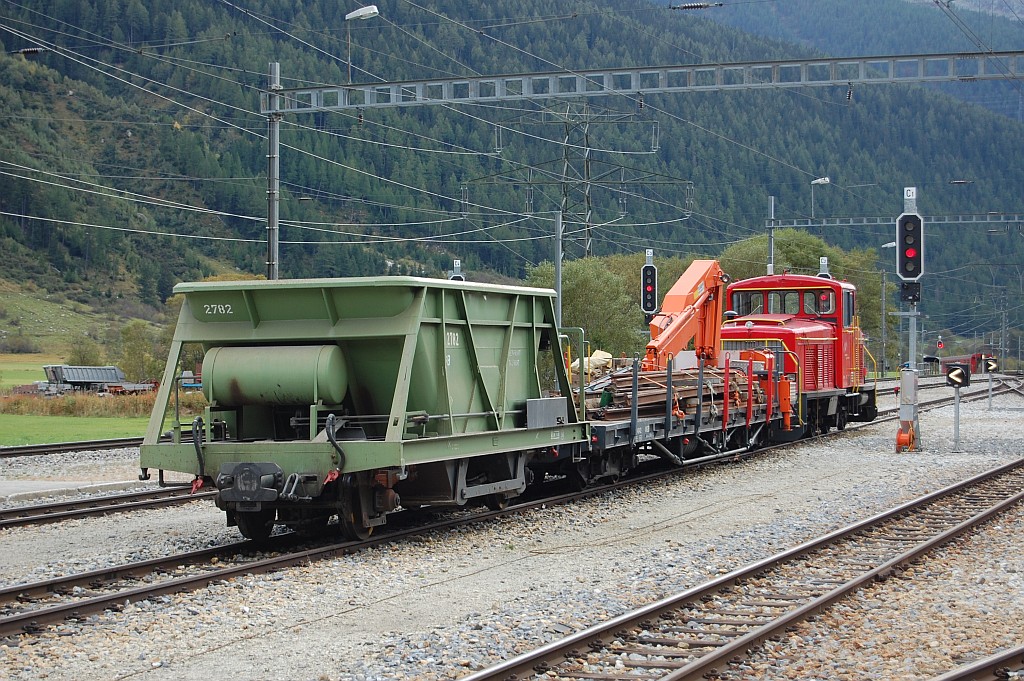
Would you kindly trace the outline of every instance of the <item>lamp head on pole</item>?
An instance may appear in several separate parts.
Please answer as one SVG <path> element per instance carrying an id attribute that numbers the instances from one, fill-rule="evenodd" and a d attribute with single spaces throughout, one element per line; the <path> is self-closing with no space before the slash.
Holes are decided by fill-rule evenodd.
<path id="1" fill-rule="evenodd" d="M 371 5 L 359 8 L 350 12 L 345 15 L 345 21 L 356 20 L 366 20 L 375 17 L 379 15 L 379 11 L 376 5 Z"/>
<path id="2" fill-rule="evenodd" d="M 811 217 L 813 221 L 815 211 L 814 200 L 814 185 L 826 185 L 830 183 L 830 178 L 826 176 L 814 179 L 810 182 L 811 194 Z"/>

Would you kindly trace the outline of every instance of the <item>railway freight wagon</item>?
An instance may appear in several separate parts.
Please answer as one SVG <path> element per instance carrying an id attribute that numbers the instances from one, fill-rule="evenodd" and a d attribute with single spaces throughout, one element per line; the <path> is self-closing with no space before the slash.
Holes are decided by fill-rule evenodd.
<path id="1" fill-rule="evenodd" d="M 789 441 L 877 415 L 874 385 L 865 385 L 865 350 L 856 317 L 854 287 L 828 278 L 786 275 L 732 283 L 715 261 L 694 261 L 651 322 L 652 336 L 644 360 L 575 392 L 567 377 L 562 348 L 570 335 L 583 347 L 582 330 L 558 330 L 554 324 L 553 291 L 403 277 L 182 284 L 174 289 L 185 296 L 167 366 L 141 452 L 144 479 L 150 468 L 194 475 L 193 488 L 216 487 L 216 503 L 246 537 L 266 538 L 276 523 L 315 534 L 335 516 L 344 535 L 361 538 L 399 509 L 481 503 L 497 509 L 547 475 L 563 476 L 576 487 L 628 473 L 648 454 L 679 464 L 728 458 L 772 442 Z M 177 410 L 177 390 L 192 380 L 180 365 L 186 344 L 203 346 L 202 387 L 210 404 L 187 432 Z M 731 310 L 721 326 L 721 306 L 727 298 Z M 169 418 L 171 441 L 160 439 Z"/>
<path id="2" fill-rule="evenodd" d="M 524 490 L 531 476 L 527 464 L 537 453 L 580 460 L 590 440 L 589 428 L 574 408 L 554 321 L 553 291 L 404 277 L 192 283 L 175 287 L 184 298 L 165 373 L 140 455 L 144 478 L 150 468 L 194 474 L 196 487 L 217 488 L 217 504 L 246 537 L 266 538 L 275 523 L 315 532 L 337 514 L 343 532 L 352 538 L 364 536 L 400 506 L 459 505 L 476 500 L 497 508 Z M 180 378 L 182 349 L 189 343 L 203 346 L 202 386 L 209 404 L 187 435 L 173 398 Z M 159 441 L 169 419 L 171 441 Z"/>

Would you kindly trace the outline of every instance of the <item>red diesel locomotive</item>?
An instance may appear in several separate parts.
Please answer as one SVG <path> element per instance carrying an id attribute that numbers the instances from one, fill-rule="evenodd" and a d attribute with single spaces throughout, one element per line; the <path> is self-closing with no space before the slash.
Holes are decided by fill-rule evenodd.
<path id="1" fill-rule="evenodd" d="M 728 288 L 726 320 L 721 331 L 723 352 L 735 355 L 744 350 L 770 349 L 778 359 L 782 374 L 788 378 L 796 425 L 790 432 L 793 438 L 826 432 L 831 428 L 844 429 L 848 421 L 872 421 L 877 415 L 876 386 L 867 383 L 867 362 L 870 357 L 865 346 L 857 312 L 856 288 L 850 283 L 836 280 L 826 273 L 813 276 L 784 273 L 752 278 L 730 284 Z M 785 439 L 785 433 L 776 433 L 775 439 Z"/>

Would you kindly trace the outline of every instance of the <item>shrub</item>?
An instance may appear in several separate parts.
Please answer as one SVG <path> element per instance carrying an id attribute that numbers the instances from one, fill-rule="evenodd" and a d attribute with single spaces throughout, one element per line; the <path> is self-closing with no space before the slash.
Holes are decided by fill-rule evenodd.
<path id="1" fill-rule="evenodd" d="M 149 416 L 155 403 L 156 391 L 140 394 L 101 396 L 90 393 L 76 393 L 49 398 L 44 398 L 28 395 L 15 395 L 0 400 L 0 413 L 28 415 L 87 417 L 142 417 Z M 202 413 L 206 403 L 202 393 L 195 392 L 181 395 L 179 402 L 182 421 L 190 420 Z"/>
<path id="2" fill-rule="evenodd" d="M 40 345 L 33 340 L 21 334 L 7 337 L 0 340 L 0 353 L 21 354 L 30 354 L 42 352 Z"/>

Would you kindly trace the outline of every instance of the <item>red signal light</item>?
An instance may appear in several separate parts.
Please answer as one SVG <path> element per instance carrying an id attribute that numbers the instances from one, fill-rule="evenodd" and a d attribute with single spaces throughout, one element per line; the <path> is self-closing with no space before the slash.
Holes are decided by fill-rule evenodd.
<path id="1" fill-rule="evenodd" d="M 923 250 L 924 222 L 921 216 L 915 213 L 904 213 L 897 218 L 896 225 L 896 241 L 902 245 L 902 250 L 897 251 L 896 273 L 905 282 L 917 282 L 923 274 Z"/>
<path id="2" fill-rule="evenodd" d="M 645 264 L 641 270 L 641 308 L 643 312 L 650 315 L 656 313 L 658 308 L 657 279 L 657 268 L 652 264 Z"/>

